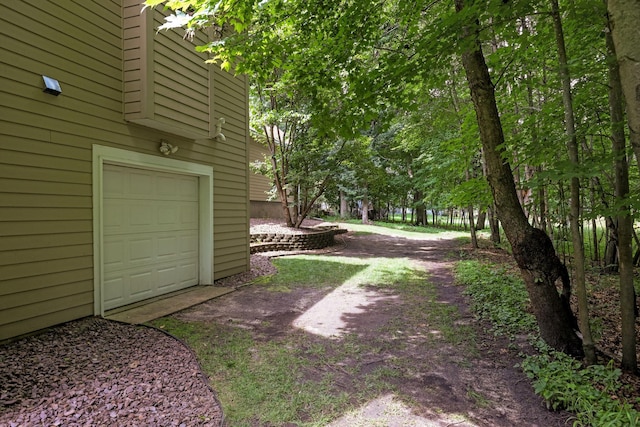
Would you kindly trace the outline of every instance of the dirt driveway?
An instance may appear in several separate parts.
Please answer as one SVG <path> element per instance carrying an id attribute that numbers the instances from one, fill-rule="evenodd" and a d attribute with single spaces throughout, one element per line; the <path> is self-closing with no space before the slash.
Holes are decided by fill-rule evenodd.
<path id="1" fill-rule="evenodd" d="M 425 325 L 407 325 L 395 326 L 390 323 L 401 319 L 411 301 L 380 289 L 344 286 L 334 289 L 318 289 L 300 288 L 284 293 L 270 291 L 259 285 L 244 287 L 235 292 L 192 308 L 176 315 L 182 321 L 219 322 L 249 329 L 257 339 L 274 340 L 300 329 L 307 331 L 317 340 L 337 339 L 343 333 L 355 334 L 363 342 L 378 340 L 392 342 L 401 336 L 407 345 L 386 347 L 382 353 L 362 356 L 345 369 L 335 370 L 335 380 L 350 389 L 349 372 L 366 373 L 394 362 L 393 369 L 403 365 L 388 393 L 384 393 L 355 411 L 333 422 L 330 426 L 538 426 L 542 427 L 565 426 L 569 414 L 548 412 L 539 397 L 535 396 L 527 379 L 514 365 L 519 361 L 513 348 L 509 349 L 506 341 L 486 332 L 486 325 L 478 324 L 468 310 L 461 288 L 454 285 L 451 268 L 460 251 L 460 244 L 448 234 L 432 235 L 406 234 L 401 238 L 383 229 L 378 230 L 388 235 L 352 232 L 339 238 L 341 242 L 328 256 L 373 259 L 384 257 L 410 259 L 415 266 L 428 272 L 430 279 L 437 287 L 437 299 L 439 303 L 455 307 L 457 311 L 457 324 L 471 326 L 476 334 L 476 353 L 468 354 L 468 344 L 457 346 L 446 341 L 429 339 Z"/>

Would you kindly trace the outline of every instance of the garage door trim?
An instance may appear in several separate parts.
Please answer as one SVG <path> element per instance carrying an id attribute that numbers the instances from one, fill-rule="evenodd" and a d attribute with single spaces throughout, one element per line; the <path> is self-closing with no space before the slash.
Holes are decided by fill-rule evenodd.
<path id="1" fill-rule="evenodd" d="M 93 215 L 94 257 L 94 314 L 104 316 L 103 290 L 104 282 L 104 259 L 103 246 L 104 242 L 103 191 L 103 167 L 104 163 L 171 173 L 194 176 L 198 177 L 199 193 L 199 284 L 213 284 L 213 168 L 210 166 L 109 147 L 93 145 Z"/>

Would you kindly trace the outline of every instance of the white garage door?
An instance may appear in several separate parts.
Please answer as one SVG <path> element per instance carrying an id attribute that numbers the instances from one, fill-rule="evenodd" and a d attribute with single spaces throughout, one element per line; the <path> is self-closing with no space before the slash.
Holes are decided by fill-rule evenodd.
<path id="1" fill-rule="evenodd" d="M 103 211 L 103 238 L 104 270 L 103 299 L 104 309 L 110 309 L 198 284 L 199 280 L 198 273 L 199 224 L 198 177 L 104 164 Z"/>

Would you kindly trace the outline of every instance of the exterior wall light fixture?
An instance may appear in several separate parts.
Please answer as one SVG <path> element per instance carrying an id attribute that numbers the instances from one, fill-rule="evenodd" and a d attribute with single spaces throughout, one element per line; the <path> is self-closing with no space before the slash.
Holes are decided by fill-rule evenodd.
<path id="1" fill-rule="evenodd" d="M 61 87 L 59 83 L 56 79 L 46 76 L 43 75 L 44 86 L 44 92 L 52 95 L 57 96 L 62 92 Z"/>
<path id="2" fill-rule="evenodd" d="M 225 136 L 222 132 L 222 127 L 225 123 L 226 122 L 225 118 L 221 117 L 217 120 L 215 127 L 216 132 L 215 133 L 214 137 L 217 141 L 221 142 L 225 142 L 226 141 L 226 137 Z"/>
<path id="3" fill-rule="evenodd" d="M 161 140 L 161 144 L 160 145 L 159 150 L 163 155 L 168 156 L 177 152 L 179 148 L 178 146 L 175 146 L 164 140 Z"/>

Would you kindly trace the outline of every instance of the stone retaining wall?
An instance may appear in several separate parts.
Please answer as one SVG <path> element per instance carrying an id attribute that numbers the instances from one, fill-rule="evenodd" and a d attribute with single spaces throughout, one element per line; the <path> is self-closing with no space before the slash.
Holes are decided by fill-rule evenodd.
<path id="1" fill-rule="evenodd" d="M 331 228 L 316 232 L 304 234 L 263 233 L 250 234 L 250 252 L 254 253 L 271 251 L 290 250 L 306 250 L 321 249 L 330 246 L 334 244 L 334 235 L 347 232 L 347 230 Z"/>

